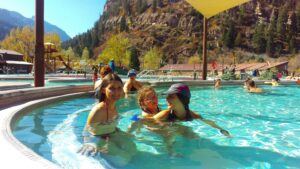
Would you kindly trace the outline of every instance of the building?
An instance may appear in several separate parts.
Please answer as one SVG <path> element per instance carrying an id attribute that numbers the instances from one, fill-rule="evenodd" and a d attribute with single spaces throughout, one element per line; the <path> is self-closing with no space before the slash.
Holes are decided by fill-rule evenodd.
<path id="1" fill-rule="evenodd" d="M 6 50 L 0 49 L 0 74 L 17 74 L 26 73 L 30 73 L 32 68 L 32 63 L 27 62 L 23 61 L 23 55 L 15 51 L 10 50 Z"/>
<path id="2" fill-rule="evenodd" d="M 283 61 L 281 62 L 271 63 L 267 62 L 263 63 L 252 63 L 240 64 L 232 65 L 220 64 L 216 63 L 207 65 L 208 72 L 212 72 L 213 71 L 218 72 L 218 74 L 222 74 L 223 72 L 228 70 L 232 68 L 234 65 L 235 73 L 237 74 L 246 73 L 251 74 L 252 71 L 257 70 L 261 72 L 263 72 L 272 69 L 276 69 L 276 71 L 282 73 L 287 74 L 288 66 L 288 61 Z M 202 65 L 198 64 L 169 64 L 160 68 L 159 71 L 165 71 L 190 72 L 194 72 L 194 71 L 198 72 L 202 72 Z"/>

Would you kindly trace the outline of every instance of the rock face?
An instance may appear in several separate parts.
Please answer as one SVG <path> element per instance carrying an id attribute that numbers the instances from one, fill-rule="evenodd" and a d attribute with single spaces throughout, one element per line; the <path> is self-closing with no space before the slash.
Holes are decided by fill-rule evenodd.
<path id="1" fill-rule="evenodd" d="M 179 63 L 185 63 L 189 57 L 201 52 L 202 39 L 203 19 L 202 15 L 184 0 L 107 0 L 103 14 L 90 31 L 80 36 L 76 37 L 69 42 L 65 46 L 70 45 L 74 48 L 77 48 L 76 52 L 80 54 L 82 46 L 87 46 L 92 51 L 98 51 L 93 55 L 97 57 L 99 53 L 105 47 L 105 43 L 112 34 L 116 34 L 122 32 L 128 37 L 132 45 L 136 46 L 142 56 L 151 48 L 156 47 L 160 48 L 168 62 Z M 253 44 L 253 38 L 258 24 L 264 24 L 266 29 L 262 32 L 267 32 L 271 22 L 272 11 L 280 11 L 276 13 L 278 19 L 283 6 L 288 6 L 287 17 L 283 16 L 282 23 L 275 21 L 275 26 L 282 25 L 287 29 L 293 25 L 291 17 L 294 13 L 300 19 L 300 12 L 297 12 L 295 7 L 299 1 L 295 0 L 253 0 L 241 6 L 223 12 L 209 19 L 208 26 L 208 31 L 207 44 L 211 57 L 218 57 L 216 53 L 229 49 L 233 50 L 239 48 L 245 51 L 252 52 L 256 51 Z M 294 46 L 296 46 L 296 51 L 300 49 L 299 42 L 300 44 L 300 34 L 298 28 L 293 34 L 289 34 L 286 30 L 285 35 L 281 34 L 275 38 L 273 44 L 279 54 L 288 53 L 290 40 L 294 40 Z M 266 43 L 268 38 L 266 33 L 260 33 L 264 35 L 261 41 Z M 88 41 L 82 41 L 85 39 L 93 39 L 97 38 L 92 44 Z M 289 39 L 283 37 L 295 37 Z M 260 46 L 267 46 L 265 43 Z"/>
<path id="2" fill-rule="evenodd" d="M 152 11 L 152 0 L 149 1 L 147 1 L 147 7 L 143 13 L 138 14 L 132 10 L 131 15 L 124 15 L 110 16 L 108 19 L 104 20 L 100 23 L 105 30 L 107 32 L 118 30 L 121 23 L 121 18 L 125 17 L 128 28 L 127 35 L 133 45 L 137 46 L 141 53 L 142 54 L 146 52 L 152 47 L 160 47 L 167 59 L 172 60 L 174 63 L 182 61 L 187 57 L 195 55 L 198 49 L 199 42 L 202 29 L 201 25 L 202 21 L 202 17 L 198 14 L 194 12 L 192 8 L 183 0 L 164 1 L 164 6 L 161 8 L 157 7 L 156 13 Z M 109 11 L 117 1 L 113 0 L 108 0 L 106 6 L 106 11 Z M 135 1 L 131 1 L 131 9 L 134 8 Z"/>

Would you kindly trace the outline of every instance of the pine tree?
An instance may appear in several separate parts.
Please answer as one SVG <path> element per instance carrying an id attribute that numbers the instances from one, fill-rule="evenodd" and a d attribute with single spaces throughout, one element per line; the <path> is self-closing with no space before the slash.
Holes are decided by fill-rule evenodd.
<path id="1" fill-rule="evenodd" d="M 255 32 L 253 36 L 252 43 L 253 41 L 253 46 L 255 50 L 255 51 L 260 53 L 265 51 L 266 49 L 266 44 L 264 34 L 265 29 L 265 25 L 263 24 L 258 24 L 255 29 Z"/>
<path id="2" fill-rule="evenodd" d="M 242 37 L 240 32 L 239 32 L 236 37 L 234 43 L 235 46 L 237 47 L 241 47 L 242 43 Z"/>
<path id="3" fill-rule="evenodd" d="M 273 11 L 270 19 L 270 23 L 267 31 L 267 35 L 266 40 L 267 38 L 266 51 L 267 55 L 271 57 L 274 57 L 275 49 L 275 42 L 274 44 L 275 39 L 276 23 L 276 13 L 274 9 Z"/>
<path id="4" fill-rule="evenodd" d="M 297 5 L 296 14 L 296 18 L 297 32 L 300 32 L 300 2 L 298 2 Z"/>
<path id="5" fill-rule="evenodd" d="M 127 31 L 128 31 L 128 25 L 127 27 L 126 17 L 124 16 L 122 16 L 120 23 L 120 32 Z"/>
<path id="6" fill-rule="evenodd" d="M 138 51 L 135 47 L 132 47 L 131 46 L 130 51 L 129 66 L 128 64 L 129 68 L 134 69 L 138 71 L 140 70 L 140 62 L 138 57 L 139 57 Z"/>
<path id="7" fill-rule="evenodd" d="M 286 28 L 285 30 L 286 26 L 287 16 L 288 11 L 287 6 L 286 4 L 285 6 L 281 7 L 279 13 L 277 21 L 277 27 L 276 25 L 277 30 L 277 34 L 281 37 L 284 37 L 285 36 Z"/>
<path id="8" fill-rule="evenodd" d="M 157 9 L 157 0 L 152 0 L 152 12 L 155 13 Z"/>
<path id="9" fill-rule="evenodd" d="M 295 42 L 294 37 L 290 37 L 292 38 L 289 40 L 289 51 L 291 54 L 295 54 L 296 52 L 295 46 Z"/>
<path id="10" fill-rule="evenodd" d="M 225 33 L 224 42 L 225 46 L 229 48 L 229 49 L 233 49 L 234 48 L 235 32 L 234 22 L 232 21 L 228 21 L 230 22 L 229 24 L 229 28 L 227 32 Z"/>

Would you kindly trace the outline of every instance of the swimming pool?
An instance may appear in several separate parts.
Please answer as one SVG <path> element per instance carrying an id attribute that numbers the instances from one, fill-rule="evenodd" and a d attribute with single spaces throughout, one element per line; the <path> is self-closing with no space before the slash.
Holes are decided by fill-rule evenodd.
<path id="1" fill-rule="evenodd" d="M 191 139 L 177 136 L 174 145 L 174 150 L 183 156 L 179 157 L 172 157 L 168 155 L 161 137 L 145 129 L 138 133 L 134 133 L 138 152 L 131 164 L 124 168 L 134 169 L 141 168 L 201 168 L 205 169 L 234 168 L 299 168 L 300 160 L 300 106 L 299 102 L 300 94 L 300 87 L 295 85 L 275 87 L 262 86 L 267 92 L 263 94 L 254 94 L 246 93 L 243 88 L 229 86 L 216 90 L 206 87 L 191 87 L 192 96 L 190 109 L 198 112 L 204 117 L 215 121 L 230 132 L 233 137 L 228 139 L 214 129 L 198 121 L 183 122 L 179 124 L 191 130 L 199 137 Z M 89 111 L 96 102 L 93 98 L 85 97 L 51 104 L 36 110 L 20 119 L 14 130 L 14 135 L 23 143 L 45 158 L 49 159 L 64 168 L 101 168 L 101 165 L 107 165 L 103 159 L 82 156 L 75 152 L 82 146 L 82 131 Z M 122 117 L 118 126 L 125 131 L 132 121 L 131 117 L 140 112 L 134 97 L 121 100 L 118 105 Z M 165 98 L 159 97 L 160 107 L 166 108 Z M 158 93 L 167 88 L 157 88 Z"/>

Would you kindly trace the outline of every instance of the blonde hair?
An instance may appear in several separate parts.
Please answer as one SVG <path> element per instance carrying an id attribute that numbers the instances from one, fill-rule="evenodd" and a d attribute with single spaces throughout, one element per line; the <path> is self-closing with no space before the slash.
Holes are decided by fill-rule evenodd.
<path id="1" fill-rule="evenodd" d="M 140 107 L 142 107 L 143 102 L 145 97 L 147 96 L 145 95 L 149 92 L 152 92 L 156 94 L 156 93 L 153 87 L 149 86 L 143 86 L 142 88 L 138 90 L 137 97 L 137 101 Z"/>

